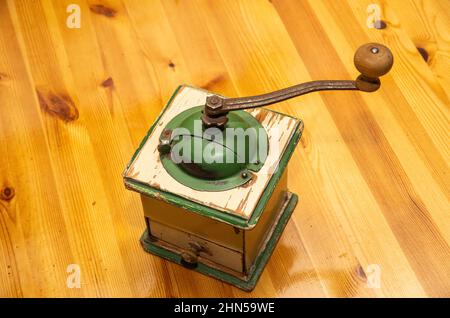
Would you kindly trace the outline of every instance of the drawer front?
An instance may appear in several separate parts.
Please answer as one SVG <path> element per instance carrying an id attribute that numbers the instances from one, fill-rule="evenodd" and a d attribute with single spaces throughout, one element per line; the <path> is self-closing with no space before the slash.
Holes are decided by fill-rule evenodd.
<path id="1" fill-rule="evenodd" d="M 170 204 L 162 200 L 141 195 L 141 198 L 144 209 L 145 216 L 151 220 L 178 230 L 190 233 L 198 237 L 206 238 L 209 241 L 236 251 L 243 251 L 243 231 L 238 231 L 232 226 L 198 214 L 187 210 L 181 207 Z"/>
<path id="2" fill-rule="evenodd" d="M 190 233 L 179 230 L 155 221 L 150 220 L 150 234 L 158 239 L 175 246 L 183 250 L 192 250 L 192 244 L 200 245 L 202 248 L 198 255 L 203 258 L 243 274 L 243 254 L 238 251 L 222 246 Z"/>

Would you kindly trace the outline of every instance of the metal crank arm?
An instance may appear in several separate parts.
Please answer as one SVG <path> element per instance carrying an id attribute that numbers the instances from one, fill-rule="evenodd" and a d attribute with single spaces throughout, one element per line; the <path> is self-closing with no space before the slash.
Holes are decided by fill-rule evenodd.
<path id="1" fill-rule="evenodd" d="M 386 46 L 376 43 L 369 43 L 360 47 L 356 52 L 354 58 L 354 63 L 356 67 L 361 73 L 356 80 L 323 80 L 307 82 L 272 92 L 260 95 L 236 98 L 223 98 L 216 95 L 212 95 L 207 97 L 202 119 L 203 123 L 205 127 L 215 127 L 224 128 L 228 120 L 227 113 L 231 111 L 261 107 L 277 103 L 295 97 L 317 91 L 334 90 L 359 90 L 367 92 L 372 92 L 377 90 L 381 84 L 379 77 L 389 72 L 393 64 L 393 56 L 390 50 Z"/>

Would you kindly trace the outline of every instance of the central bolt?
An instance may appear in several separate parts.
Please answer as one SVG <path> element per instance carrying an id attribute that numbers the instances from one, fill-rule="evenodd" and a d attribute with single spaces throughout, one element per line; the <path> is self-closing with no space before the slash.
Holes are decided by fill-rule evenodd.
<path id="1" fill-rule="evenodd" d="M 220 101 L 220 99 L 216 96 L 214 95 L 209 98 L 209 103 L 215 105 L 219 103 Z"/>

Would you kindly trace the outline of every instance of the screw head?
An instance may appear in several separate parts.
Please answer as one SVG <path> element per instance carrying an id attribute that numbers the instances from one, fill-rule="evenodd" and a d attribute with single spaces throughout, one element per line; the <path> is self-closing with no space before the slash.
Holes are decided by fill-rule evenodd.
<path id="1" fill-rule="evenodd" d="M 377 47 L 373 47 L 372 46 L 371 51 L 373 54 L 378 54 L 379 52 L 379 48 Z"/>
<path id="2" fill-rule="evenodd" d="M 172 131 L 169 129 L 165 129 L 162 133 L 160 137 L 159 143 L 157 149 L 158 147 L 158 151 L 162 154 L 166 154 L 170 152 L 171 150 L 171 137 Z"/>

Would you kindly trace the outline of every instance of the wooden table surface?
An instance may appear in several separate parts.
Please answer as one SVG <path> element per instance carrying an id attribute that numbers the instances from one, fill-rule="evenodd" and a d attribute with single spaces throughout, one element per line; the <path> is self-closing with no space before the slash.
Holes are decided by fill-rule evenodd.
<path id="1" fill-rule="evenodd" d="M 91 296 L 240 297 L 329 297 L 450 296 L 449 114 L 450 82 L 450 1 L 366 0 L 177 1 L 101 0 L 1 1 L 0 13 L 0 296 L 13 297 Z M 271 107 L 305 120 L 305 133 L 290 163 L 289 188 L 301 198 L 255 290 L 250 294 L 145 253 L 137 242 L 145 226 L 139 195 L 124 189 L 121 174 L 125 165 L 177 85 L 187 83 L 230 96 L 257 94 L 314 79 L 353 79 L 358 73 L 353 65 L 353 53 L 360 44 L 374 41 L 389 45 L 396 59 L 391 73 L 383 78 L 381 90 L 371 94 L 356 92 L 328 92 L 312 94 Z M 67 5 L 74 3 L 81 7 L 81 29 L 67 28 Z M 68 288 L 66 283 L 73 263 L 80 267 L 81 288 Z M 379 9 L 386 29 L 369 28 L 371 10 Z"/>

